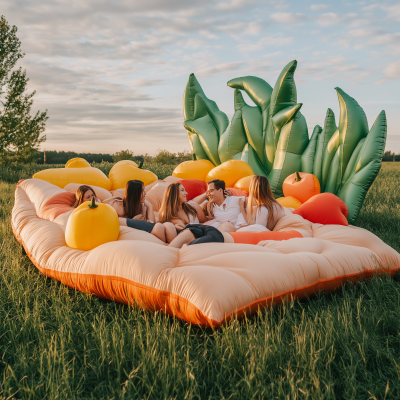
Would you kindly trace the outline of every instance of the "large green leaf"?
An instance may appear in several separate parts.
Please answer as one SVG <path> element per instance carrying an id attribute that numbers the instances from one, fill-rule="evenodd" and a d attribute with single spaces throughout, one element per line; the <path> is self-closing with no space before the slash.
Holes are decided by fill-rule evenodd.
<path id="1" fill-rule="evenodd" d="M 337 194 L 346 204 L 349 210 L 348 221 L 353 224 L 357 218 L 362 206 L 364 200 L 369 188 L 372 184 L 380 169 L 386 141 L 387 129 L 386 115 L 383 110 L 377 118 L 366 138 L 362 140 L 362 144 L 359 150 L 354 162 L 350 162 L 348 165 L 349 170 L 345 172 L 346 180 Z"/>

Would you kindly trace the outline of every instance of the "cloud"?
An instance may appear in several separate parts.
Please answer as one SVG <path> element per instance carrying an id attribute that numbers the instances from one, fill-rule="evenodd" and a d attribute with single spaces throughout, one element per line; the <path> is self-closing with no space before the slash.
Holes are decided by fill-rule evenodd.
<path id="1" fill-rule="evenodd" d="M 306 20 L 307 18 L 304 14 L 298 13 L 291 13 L 277 12 L 279 13 L 274 13 L 271 15 L 271 19 L 276 22 L 279 23 L 292 23 Z"/>
<path id="2" fill-rule="evenodd" d="M 216 74 L 229 72 L 230 71 L 234 71 L 240 69 L 240 67 L 244 65 L 244 61 L 234 61 L 236 62 L 224 63 L 210 67 L 198 70 L 196 74 L 197 75 L 204 78 L 209 77 Z"/>
<path id="3" fill-rule="evenodd" d="M 267 47 L 272 46 L 278 47 L 287 45 L 293 42 L 294 37 L 285 37 L 279 34 L 277 35 L 271 35 L 273 36 L 263 38 L 255 42 L 248 42 L 248 41 L 240 43 L 237 47 L 238 51 L 244 53 L 248 53 L 260 51 Z"/>
<path id="4" fill-rule="evenodd" d="M 389 18 L 392 18 L 398 20 L 396 21 L 400 21 L 400 4 L 395 4 L 397 5 L 389 6 L 382 6 L 382 9 L 386 11 Z"/>
<path id="5" fill-rule="evenodd" d="M 315 5 L 311 5 L 310 8 L 311 11 L 320 11 L 324 9 L 328 8 L 328 5 L 322 4 L 313 4 Z"/>
<path id="6" fill-rule="evenodd" d="M 320 15 L 317 19 L 317 23 L 322 26 L 330 26 L 335 25 L 341 23 L 350 21 L 357 17 L 357 14 L 352 13 L 344 15 L 337 14 L 332 12 L 328 13 L 325 13 Z"/>
<path id="7" fill-rule="evenodd" d="M 396 61 L 398 62 L 393 62 L 389 64 L 387 68 L 384 70 L 384 74 L 385 74 L 387 78 L 392 79 L 400 79 L 400 61 Z"/>

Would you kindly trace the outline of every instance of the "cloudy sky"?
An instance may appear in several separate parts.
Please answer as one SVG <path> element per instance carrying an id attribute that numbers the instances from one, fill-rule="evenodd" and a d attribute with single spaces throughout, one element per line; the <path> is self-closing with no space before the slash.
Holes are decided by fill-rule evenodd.
<path id="1" fill-rule="evenodd" d="M 386 110 L 388 119 L 388 149 L 400 152 L 400 1 L 348 1 L 220 0 L 189 1 L 185 0 L 120 0 L 116 2 L 93 0 L 2 0 L 1 12 L 11 25 L 16 25 L 26 57 L 20 62 L 30 78 L 29 90 L 37 90 L 34 106 L 41 110 L 48 109 L 47 140 L 42 148 L 49 150 L 68 150 L 84 152 L 113 152 L 128 148 L 136 154 L 154 153 L 160 148 L 178 152 L 189 148 L 183 124 L 182 97 L 189 74 L 194 72 L 205 92 L 230 118 L 233 113 L 233 90 L 225 85 L 228 80 L 247 74 L 262 77 L 273 86 L 283 66 L 293 59 L 298 61 L 296 76 L 298 102 L 304 103 L 302 111 L 306 118 L 310 133 L 316 124 L 323 124 L 327 107 L 333 108 L 338 122 L 338 102 L 334 87 L 338 86 L 357 100 L 366 112 L 370 127 L 382 109 Z"/>

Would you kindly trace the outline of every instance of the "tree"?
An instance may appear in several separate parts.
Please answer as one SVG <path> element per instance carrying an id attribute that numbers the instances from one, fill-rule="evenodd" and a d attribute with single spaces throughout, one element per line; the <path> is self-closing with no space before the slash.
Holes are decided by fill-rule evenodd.
<path id="1" fill-rule="evenodd" d="M 26 71 L 21 68 L 13 70 L 18 60 L 24 57 L 25 53 L 21 53 L 20 47 L 21 43 L 16 34 L 17 30 L 16 26 L 10 26 L 2 15 L 0 18 L 0 96 L 2 107 L 0 111 L 0 164 L 5 164 L 13 162 L 22 163 L 32 162 L 37 155 L 40 144 L 46 140 L 46 136 L 41 136 L 45 129 L 45 124 L 48 118 L 47 111 L 43 112 L 38 111 L 34 116 L 30 115 L 33 102 L 33 98 L 35 91 L 29 94 L 25 94 L 27 86 L 29 80 L 26 76 Z"/>
<path id="2" fill-rule="evenodd" d="M 120 152 L 116 152 L 116 153 L 112 155 L 113 161 L 116 162 L 124 160 L 130 160 L 134 161 L 135 160 L 134 153 L 131 151 L 127 149 L 128 150 L 121 150 Z"/>

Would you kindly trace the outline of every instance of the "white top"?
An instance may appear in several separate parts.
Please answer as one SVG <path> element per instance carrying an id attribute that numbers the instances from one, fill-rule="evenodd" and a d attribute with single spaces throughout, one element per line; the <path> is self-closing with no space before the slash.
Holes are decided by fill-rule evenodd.
<path id="1" fill-rule="evenodd" d="M 245 200 L 245 196 L 228 196 L 220 206 L 214 203 L 213 208 L 214 219 L 220 223 L 225 222 L 229 222 L 236 226 L 238 218 L 241 213 L 239 202 L 240 199 Z"/>
<path id="2" fill-rule="evenodd" d="M 265 206 L 261 206 L 261 208 L 256 207 L 258 206 L 253 206 L 253 213 L 256 213 L 254 223 L 250 225 L 260 225 L 264 227 L 266 227 L 268 222 L 268 210 Z M 235 227 L 240 228 L 248 225 L 244 218 L 243 214 L 241 213 L 238 218 Z"/>
<path id="3" fill-rule="evenodd" d="M 198 224 L 200 223 L 196 212 L 196 216 L 194 218 L 194 216 L 190 214 L 188 216 L 190 225 L 191 224 Z M 191 200 L 187 202 L 189 204 L 196 209 L 197 202 L 196 204 L 195 202 Z"/>

